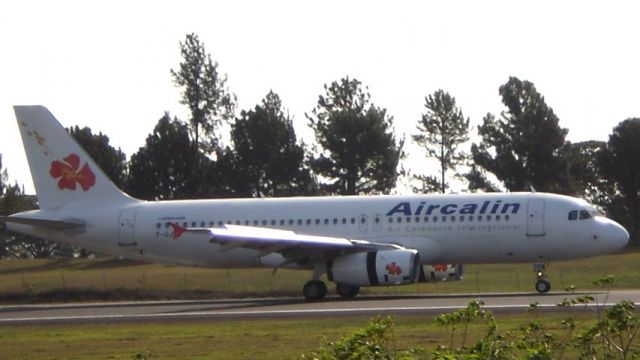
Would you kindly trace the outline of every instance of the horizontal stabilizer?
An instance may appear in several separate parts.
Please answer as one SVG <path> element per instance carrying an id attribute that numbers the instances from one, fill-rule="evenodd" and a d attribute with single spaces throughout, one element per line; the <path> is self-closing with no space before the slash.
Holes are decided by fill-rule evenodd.
<path id="1" fill-rule="evenodd" d="M 8 222 L 21 224 L 35 226 L 55 230 L 66 230 L 80 228 L 84 227 L 85 225 L 84 221 L 78 220 L 58 220 L 42 219 L 22 217 L 10 216 L 12 217 L 0 217 L 0 222 Z"/>

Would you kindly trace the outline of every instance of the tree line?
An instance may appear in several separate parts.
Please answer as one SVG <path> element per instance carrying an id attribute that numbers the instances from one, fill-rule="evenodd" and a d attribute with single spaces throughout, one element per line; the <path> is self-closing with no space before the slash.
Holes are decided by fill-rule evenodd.
<path id="1" fill-rule="evenodd" d="M 439 166 L 435 173 L 407 175 L 403 166 L 405 138 L 397 138 L 394 132 L 394 120 L 387 110 L 374 103 L 367 87 L 357 79 L 346 77 L 325 85 L 314 108 L 304 115 L 316 138 L 310 146 L 297 138 L 291 117 L 276 92 L 271 91 L 252 109 L 237 111 L 237 98 L 227 87 L 227 79 L 196 34 L 188 34 L 180 45 L 182 60 L 178 68 L 169 70 L 174 84 L 181 89 L 180 103 L 188 108 L 189 119 L 180 119 L 165 112 L 146 139 L 145 144 L 127 160 L 124 153 L 110 145 L 108 135 L 94 133 L 88 128 L 72 127 L 67 130 L 87 151 L 115 184 L 134 197 L 149 200 L 268 196 L 385 194 L 393 191 L 399 178 L 408 177 L 416 184 L 414 191 L 422 193 L 450 191 L 452 181 L 464 182 L 470 191 L 546 191 L 582 197 L 600 207 L 630 231 L 632 244 L 640 241 L 640 162 L 635 161 L 640 155 L 640 118 L 628 118 L 614 127 L 607 142 L 591 141 L 572 143 L 566 140 L 568 130 L 560 127 L 558 118 L 532 82 L 511 77 L 498 91 L 504 107 L 500 114 L 487 113 L 477 131 L 477 142 L 472 140 L 470 122 L 452 95 L 441 89 L 425 96 L 424 111 L 410 138 L 424 150 L 425 159 L 434 159 Z M 3 232 L 0 236 L 0 256 L 31 257 L 66 256 L 74 252 L 62 246 Z M 35 197 L 25 195 L 18 184 L 7 184 L 7 171 L 3 171 L 0 159 L 0 215 L 36 208 Z"/>

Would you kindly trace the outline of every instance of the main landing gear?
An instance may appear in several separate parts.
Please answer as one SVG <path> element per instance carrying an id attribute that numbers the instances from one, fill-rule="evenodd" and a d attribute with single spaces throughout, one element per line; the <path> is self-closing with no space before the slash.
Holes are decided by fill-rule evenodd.
<path id="1" fill-rule="evenodd" d="M 311 280 L 304 284 L 303 293 L 306 299 L 310 301 L 317 301 L 321 300 L 326 296 L 327 292 L 327 288 L 323 281 L 317 280 Z"/>
<path id="2" fill-rule="evenodd" d="M 547 293 L 551 290 L 551 283 L 547 280 L 547 276 L 545 272 L 546 268 L 546 265 L 542 257 L 540 257 L 538 262 L 533 264 L 534 271 L 535 271 L 537 280 L 535 286 L 536 291 L 542 294 Z"/>
<path id="3" fill-rule="evenodd" d="M 358 293 L 360 288 L 358 286 L 342 284 L 337 284 L 336 289 L 338 295 L 344 298 L 351 298 L 355 297 Z"/>
<path id="4" fill-rule="evenodd" d="M 311 280 L 304 284 L 303 291 L 304 297 L 309 301 L 318 301 L 323 300 L 327 293 L 327 287 L 323 281 L 319 280 Z M 360 287 L 358 286 L 343 284 L 337 284 L 336 291 L 340 297 L 345 298 L 352 298 L 356 296 L 359 292 Z"/>

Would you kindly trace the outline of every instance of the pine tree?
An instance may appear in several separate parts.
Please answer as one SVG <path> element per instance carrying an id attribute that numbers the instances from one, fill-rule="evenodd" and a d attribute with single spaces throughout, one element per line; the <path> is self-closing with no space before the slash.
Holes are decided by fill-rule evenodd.
<path id="1" fill-rule="evenodd" d="M 265 195 L 274 196 L 300 195 L 308 192 L 311 182 L 311 175 L 305 165 L 305 151 L 303 145 L 298 144 L 291 119 L 283 110 L 281 101 L 278 95 L 270 91 L 262 101 L 262 104 L 258 105 L 252 110 L 242 112 L 241 116 L 232 127 L 231 137 L 234 145 L 237 175 L 244 179 L 236 185 L 245 188 L 239 192 L 251 196 Z"/>
<path id="2" fill-rule="evenodd" d="M 333 83 L 329 86 L 325 85 L 325 95 L 320 95 L 317 105 L 307 117 L 315 134 L 318 146 L 314 149 L 319 153 L 310 162 L 315 174 L 328 181 L 320 186 L 325 193 L 349 195 L 372 193 L 386 193 L 395 187 L 398 171 L 399 160 L 403 155 L 402 149 L 403 141 L 398 142 L 393 133 L 393 119 L 387 113 L 386 109 L 379 108 L 370 102 L 370 95 L 358 80 L 347 77 Z"/>
<path id="3" fill-rule="evenodd" d="M 440 182 L 437 190 L 444 194 L 447 188 L 446 177 L 447 170 L 455 170 L 456 166 L 464 163 L 468 156 L 463 151 L 459 150 L 459 146 L 468 141 L 469 119 L 464 117 L 461 109 L 456 106 L 455 98 L 442 90 L 438 90 L 425 98 L 426 113 L 422 115 L 417 127 L 419 133 L 413 135 L 413 140 L 426 150 L 428 156 L 436 159 L 440 165 Z M 428 177 L 417 178 L 426 180 L 430 183 L 434 181 Z"/>
<path id="4" fill-rule="evenodd" d="M 483 142 L 472 146 L 473 159 L 475 164 L 493 174 L 511 191 L 520 191 L 529 190 L 532 185 L 537 191 L 566 192 L 568 187 L 566 173 L 567 165 L 561 151 L 565 143 L 566 129 L 560 128 L 558 118 L 537 91 L 532 83 L 511 77 L 508 82 L 500 87 L 499 92 L 506 109 L 499 118 L 488 113 L 478 130 Z"/>

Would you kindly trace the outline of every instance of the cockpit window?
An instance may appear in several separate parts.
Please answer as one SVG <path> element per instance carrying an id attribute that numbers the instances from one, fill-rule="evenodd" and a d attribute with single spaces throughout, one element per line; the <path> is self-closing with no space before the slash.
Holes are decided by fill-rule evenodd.
<path id="1" fill-rule="evenodd" d="M 580 210 L 579 215 L 579 220 L 588 219 L 592 217 L 588 210 Z"/>
<path id="2" fill-rule="evenodd" d="M 573 220 L 583 220 L 590 219 L 594 217 L 599 215 L 599 212 L 596 210 L 573 210 L 568 213 L 568 220 L 572 221 Z"/>
<path id="3" fill-rule="evenodd" d="M 572 221 L 573 220 L 583 220 L 590 219 L 594 217 L 599 215 L 599 212 L 596 210 L 573 210 L 568 213 L 568 220 Z"/>

